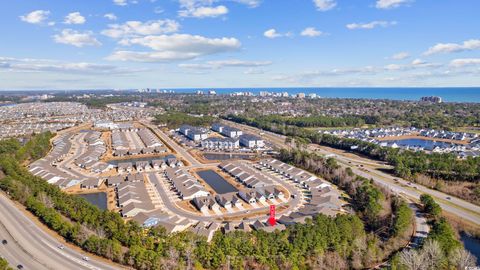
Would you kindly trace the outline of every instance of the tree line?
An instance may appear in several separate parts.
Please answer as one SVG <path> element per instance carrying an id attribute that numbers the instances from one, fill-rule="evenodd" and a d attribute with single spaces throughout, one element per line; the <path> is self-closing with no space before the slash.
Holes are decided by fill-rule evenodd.
<path id="1" fill-rule="evenodd" d="M 171 128 L 177 128 L 182 125 L 203 126 L 208 126 L 212 124 L 215 120 L 215 118 L 208 116 L 195 116 L 184 113 L 178 112 L 166 112 L 168 113 L 156 115 L 154 122 L 157 124 L 164 124 Z"/>
<path id="2" fill-rule="evenodd" d="M 304 116 L 290 117 L 278 115 L 267 115 L 265 116 L 259 116 L 259 121 L 271 122 L 272 123 L 290 125 L 300 127 L 360 127 L 366 124 L 377 124 L 377 117 L 359 116 L 355 115 L 338 117 L 317 115 L 311 116 Z"/>

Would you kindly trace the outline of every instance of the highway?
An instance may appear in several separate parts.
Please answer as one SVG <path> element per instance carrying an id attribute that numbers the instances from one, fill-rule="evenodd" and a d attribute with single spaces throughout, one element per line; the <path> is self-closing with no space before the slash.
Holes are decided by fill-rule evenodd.
<path id="1" fill-rule="evenodd" d="M 100 270 L 127 269 L 120 266 L 116 266 L 98 259 L 94 258 L 87 254 L 68 247 L 63 243 L 42 229 L 25 215 L 22 211 L 18 209 L 14 203 L 7 198 L 4 194 L 0 194 L 0 239 L 9 241 L 7 244 L 0 244 L 0 256 L 4 257 L 12 267 L 16 267 L 21 264 L 25 269 L 40 270 L 50 270 L 81 269 Z M 90 257 L 88 261 L 83 260 L 84 256 Z M 58 247 L 62 245 L 66 246 L 63 250 Z"/>
<path id="2" fill-rule="evenodd" d="M 334 156 L 334 157 L 342 167 L 350 167 L 354 173 L 367 178 L 372 179 L 377 183 L 388 188 L 397 194 L 404 195 L 414 200 L 418 200 L 421 194 L 430 194 L 442 208 L 443 210 L 468 221 L 480 226 L 480 206 L 475 205 L 459 198 L 416 184 L 412 184 L 405 180 L 383 172 L 378 168 L 388 168 L 391 166 L 386 166 L 384 162 L 380 162 L 366 158 L 360 156 L 352 153 L 347 153 L 339 150 L 321 146 L 316 144 L 309 144 L 307 150 L 317 152 L 324 155 Z M 276 145 L 278 148 L 289 148 L 285 143 L 285 136 L 266 131 L 253 127 L 228 121 L 223 121 L 233 126 L 240 128 L 256 135 L 262 134 L 260 136 Z"/>

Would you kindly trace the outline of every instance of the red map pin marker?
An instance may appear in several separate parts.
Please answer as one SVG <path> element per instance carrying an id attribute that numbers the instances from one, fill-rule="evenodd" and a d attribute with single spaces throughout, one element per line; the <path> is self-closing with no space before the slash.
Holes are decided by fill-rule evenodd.
<path id="1" fill-rule="evenodd" d="M 275 205 L 270 205 L 270 216 L 268 221 L 271 226 L 275 226 L 276 222 L 275 215 Z"/>

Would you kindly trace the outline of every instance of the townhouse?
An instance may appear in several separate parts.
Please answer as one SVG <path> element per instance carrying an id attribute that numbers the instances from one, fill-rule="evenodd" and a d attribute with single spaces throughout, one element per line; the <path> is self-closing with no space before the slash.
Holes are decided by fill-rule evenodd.
<path id="1" fill-rule="evenodd" d="M 167 168 L 165 171 L 165 175 L 172 185 L 181 199 L 184 200 L 190 200 L 199 197 L 205 197 L 211 195 L 200 182 L 189 173 L 185 170 L 180 168 Z"/>
<path id="2" fill-rule="evenodd" d="M 256 169 L 251 167 L 249 164 L 243 161 L 225 161 L 218 166 L 223 170 L 228 173 L 232 176 L 238 181 L 250 188 L 255 188 L 268 186 L 274 183 L 271 177 Z"/>
<path id="3" fill-rule="evenodd" d="M 249 134 L 244 134 L 240 136 L 239 135 L 240 143 L 241 145 L 248 148 L 261 148 L 265 147 L 265 143 L 263 139 L 257 136 Z"/>
<path id="4" fill-rule="evenodd" d="M 201 147 L 206 149 L 227 150 L 231 150 L 238 149 L 239 147 L 239 140 L 234 138 L 222 138 L 212 137 L 201 141 Z"/>
<path id="5" fill-rule="evenodd" d="M 203 128 L 190 126 L 191 125 L 183 125 L 179 127 L 179 132 L 184 135 L 188 138 L 193 141 L 200 141 L 206 139 L 208 136 L 207 130 Z"/>
<path id="6" fill-rule="evenodd" d="M 126 181 L 119 184 L 116 188 L 118 207 L 121 208 L 120 212 L 123 217 L 132 217 L 137 215 L 138 213 L 152 211 L 154 207 L 146 188 L 144 182 L 130 182 Z"/>

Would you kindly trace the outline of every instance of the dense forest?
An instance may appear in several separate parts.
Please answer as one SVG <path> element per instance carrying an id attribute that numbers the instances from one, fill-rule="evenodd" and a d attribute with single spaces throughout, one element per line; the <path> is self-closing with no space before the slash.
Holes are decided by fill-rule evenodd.
<path id="1" fill-rule="evenodd" d="M 378 120 L 377 117 L 357 116 L 354 115 L 350 116 L 335 117 L 331 116 L 324 116 L 320 115 L 316 116 L 305 116 L 289 117 L 277 115 L 260 116 L 257 120 L 264 122 L 269 122 L 277 124 L 286 125 L 290 125 L 300 127 L 361 127 L 367 124 L 376 124 Z"/>
<path id="2" fill-rule="evenodd" d="M 277 115 L 290 119 L 301 118 L 298 124 L 303 124 L 330 127 L 328 118 L 355 118 L 352 127 L 363 119 L 366 124 L 374 124 L 378 126 L 388 126 L 392 125 L 405 126 L 414 126 L 420 128 L 429 128 L 450 130 L 462 127 L 480 127 L 480 105 L 473 103 L 449 103 L 435 104 L 422 102 L 391 100 L 378 100 L 335 98 L 305 99 L 279 98 L 261 98 L 257 97 L 220 95 L 215 96 L 188 94 L 171 94 L 173 95 L 150 96 L 152 105 L 157 105 L 168 110 L 172 110 L 195 114 L 216 115 L 240 114 L 249 117 L 255 117 Z M 316 121 L 317 118 L 327 117 L 327 121 Z M 295 125 L 296 119 L 289 124 Z M 338 127 L 346 126 L 341 123 Z"/>
<path id="3" fill-rule="evenodd" d="M 181 125 L 185 124 L 195 126 L 208 126 L 212 124 L 215 120 L 215 118 L 208 116 L 195 116 L 184 113 L 178 112 L 166 112 L 168 113 L 156 115 L 154 122 L 157 124 L 164 124 L 171 128 L 177 128 Z"/>

